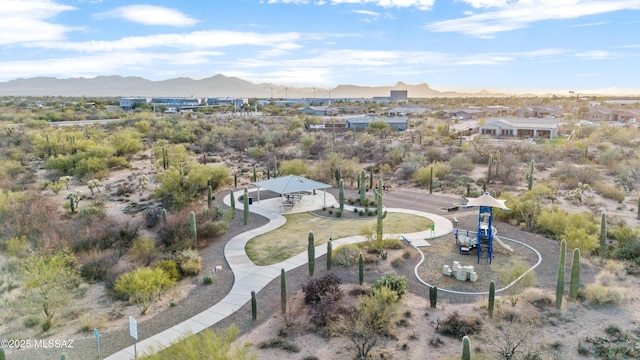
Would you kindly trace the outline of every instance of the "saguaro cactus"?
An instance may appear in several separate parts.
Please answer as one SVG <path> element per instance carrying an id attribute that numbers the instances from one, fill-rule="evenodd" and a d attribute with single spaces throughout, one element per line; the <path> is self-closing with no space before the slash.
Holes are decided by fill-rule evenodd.
<path id="1" fill-rule="evenodd" d="M 165 226 L 167 225 L 167 211 L 166 209 L 162 209 L 162 225 Z"/>
<path id="2" fill-rule="evenodd" d="M 489 154 L 488 167 L 487 179 L 487 183 L 491 183 L 492 179 L 492 175 L 493 159 L 493 154 Z"/>
<path id="3" fill-rule="evenodd" d="M 366 194 L 366 184 L 365 173 L 363 169 L 359 174 L 359 182 L 360 200 L 360 204 L 361 206 L 365 206 Z"/>
<path id="4" fill-rule="evenodd" d="M 373 166 L 372 164 L 370 168 L 369 181 L 369 188 L 372 189 L 373 189 Z"/>
<path id="5" fill-rule="evenodd" d="M 580 275 L 580 251 L 577 247 L 573 252 L 571 267 L 570 289 L 569 296 L 570 301 L 574 301 L 577 299 L 579 287 Z"/>
<path id="6" fill-rule="evenodd" d="M 433 172 L 434 166 L 433 164 L 430 168 L 429 188 L 429 194 L 432 194 L 433 186 Z"/>
<path id="7" fill-rule="evenodd" d="M 191 237 L 194 242 L 194 248 L 197 248 L 197 231 L 195 213 L 191 210 L 189 215 L 190 227 L 190 233 Z"/>
<path id="8" fill-rule="evenodd" d="M 73 196 L 70 196 L 69 199 L 70 211 L 71 213 L 75 213 L 75 201 Z"/>
<path id="9" fill-rule="evenodd" d="M 378 185 L 378 189 L 374 190 L 376 199 L 377 213 L 376 234 L 378 242 L 383 239 L 383 221 L 385 217 L 386 219 L 387 212 L 383 210 L 383 180 L 379 179 Z"/>
<path id="10" fill-rule="evenodd" d="M 254 164 L 253 169 L 253 182 L 256 182 L 257 180 L 257 176 L 256 167 Z"/>
<path id="11" fill-rule="evenodd" d="M 326 264 L 327 270 L 329 270 L 331 269 L 332 261 L 332 240 L 329 240 L 327 243 L 327 247 Z"/>
<path id="12" fill-rule="evenodd" d="M 237 188 L 237 174 L 234 173 L 234 189 Z"/>
<path id="13" fill-rule="evenodd" d="M 286 314 L 287 290 L 286 292 L 286 274 L 284 269 L 281 269 L 281 274 L 280 279 L 281 285 L 281 311 L 283 315 Z"/>
<path id="14" fill-rule="evenodd" d="M 526 174 L 526 178 L 528 181 L 528 190 L 532 190 L 534 175 L 534 160 L 532 159 L 530 163 L 530 168 L 528 172 Z"/>
<path id="15" fill-rule="evenodd" d="M 235 194 L 233 190 L 234 189 L 230 189 L 230 206 L 232 214 L 231 219 L 235 218 L 236 211 L 236 207 Z"/>
<path id="16" fill-rule="evenodd" d="M 358 260 L 359 278 L 359 284 L 362 285 L 364 281 L 364 258 L 362 252 L 361 253 L 360 251 Z"/>
<path id="17" fill-rule="evenodd" d="M 599 239 L 600 241 L 599 256 L 604 257 L 606 253 L 606 214 L 602 212 L 601 219 L 600 235 Z"/>
<path id="18" fill-rule="evenodd" d="M 208 209 L 211 210 L 212 208 L 212 189 L 211 185 L 209 185 L 207 191 L 207 201 Z"/>
<path id="19" fill-rule="evenodd" d="M 489 318 L 492 318 L 493 316 L 494 307 L 495 303 L 495 282 L 491 280 L 490 285 L 489 291 L 488 306 L 488 312 Z"/>
<path id="20" fill-rule="evenodd" d="M 560 256 L 558 270 L 557 278 L 556 299 L 556 309 L 560 310 L 561 308 L 564 291 L 565 280 L 565 272 L 566 250 L 566 242 L 563 238 L 560 245 Z"/>
<path id="21" fill-rule="evenodd" d="M 254 322 L 257 318 L 257 304 L 256 295 L 255 291 L 251 291 L 251 305 L 252 319 Z"/>
<path id="22" fill-rule="evenodd" d="M 249 203 L 248 194 L 248 190 L 245 186 L 243 198 L 244 208 L 244 225 L 247 225 L 248 221 L 249 211 Z"/>
<path id="23" fill-rule="evenodd" d="M 308 253 L 309 275 L 313 277 L 315 266 L 315 252 L 314 237 L 313 232 L 310 231 L 308 237 Z"/>
<path id="24" fill-rule="evenodd" d="M 462 359 L 463 360 L 470 360 L 471 358 L 470 342 L 470 338 L 468 336 L 464 336 L 462 342 L 463 342 Z"/>
<path id="25" fill-rule="evenodd" d="M 339 182 L 339 207 L 340 213 L 343 213 L 344 211 L 344 204 L 345 200 L 344 191 L 344 183 L 342 179 L 340 179 Z"/>
<path id="26" fill-rule="evenodd" d="M 342 179 L 341 176 L 341 169 L 338 165 L 335 169 L 335 175 L 336 183 L 339 184 Z"/>
<path id="27" fill-rule="evenodd" d="M 437 308 L 437 287 L 433 286 L 432 286 L 428 288 L 430 289 L 429 290 L 430 308 Z"/>

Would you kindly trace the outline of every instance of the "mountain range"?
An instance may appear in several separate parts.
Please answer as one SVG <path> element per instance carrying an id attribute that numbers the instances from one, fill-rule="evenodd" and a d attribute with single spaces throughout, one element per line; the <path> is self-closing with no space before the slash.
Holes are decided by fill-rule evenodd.
<path id="1" fill-rule="evenodd" d="M 425 83 L 414 85 L 399 82 L 392 86 L 374 86 L 340 85 L 334 88 L 306 87 L 294 87 L 265 83 L 258 84 L 234 77 L 229 77 L 219 74 L 214 76 L 198 80 L 182 77 L 159 81 L 153 81 L 139 77 L 103 76 L 92 78 L 77 78 L 61 79 L 50 77 L 21 78 L 0 83 L 0 96 L 28 96 L 105 97 L 213 97 L 270 98 L 371 98 L 379 96 L 389 96 L 391 90 L 407 90 L 410 98 L 418 98 L 473 96 L 506 96 L 508 95 L 482 91 L 477 93 L 443 92 L 432 89 Z"/>

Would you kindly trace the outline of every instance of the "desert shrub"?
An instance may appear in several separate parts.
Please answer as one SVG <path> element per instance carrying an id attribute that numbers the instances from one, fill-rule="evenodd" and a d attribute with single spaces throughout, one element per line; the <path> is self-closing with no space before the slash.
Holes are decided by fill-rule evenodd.
<path id="1" fill-rule="evenodd" d="M 372 285 L 372 289 L 378 289 L 382 287 L 385 287 L 395 292 L 400 299 L 404 293 L 405 294 L 407 290 L 407 277 L 403 275 L 385 274 Z"/>
<path id="2" fill-rule="evenodd" d="M 86 219 L 90 220 L 103 218 L 105 215 L 105 213 L 101 206 L 92 205 L 90 206 L 81 207 L 78 211 L 76 217 L 80 219 Z"/>
<path id="3" fill-rule="evenodd" d="M 602 196 L 609 199 L 617 201 L 621 203 L 625 200 L 625 190 L 621 189 L 616 185 L 602 184 L 595 185 L 595 190 Z"/>
<path id="4" fill-rule="evenodd" d="M 156 268 L 162 269 L 167 275 L 170 279 L 174 281 L 174 282 L 180 279 L 180 274 L 178 270 L 178 266 L 176 262 L 173 260 L 169 259 L 166 259 L 162 260 L 156 264 Z"/>
<path id="5" fill-rule="evenodd" d="M 344 294 L 340 288 L 341 280 L 335 275 L 330 273 L 318 279 L 312 279 L 303 287 L 304 299 L 304 303 L 309 305 L 309 310 L 312 322 L 319 326 L 325 326 L 330 315 L 335 314 L 338 307 L 338 303 Z"/>
<path id="6" fill-rule="evenodd" d="M 608 306 L 616 306 L 621 304 L 624 299 L 624 295 L 621 289 L 613 287 L 606 286 L 594 284 L 590 284 L 585 288 L 584 293 L 584 299 L 590 303 L 595 305 Z"/>
<path id="7" fill-rule="evenodd" d="M 9 255 L 22 258 L 28 256 L 31 247 L 27 238 L 24 234 L 23 236 L 17 236 L 13 237 L 6 241 L 5 246 L 5 252 Z"/>
<path id="8" fill-rule="evenodd" d="M 640 234 L 640 228 L 627 226 L 624 221 L 619 221 L 614 228 L 610 230 L 608 235 L 612 237 L 617 241 L 619 246 L 622 247 L 630 246 L 635 244 L 639 234 Z"/>
<path id="9" fill-rule="evenodd" d="M 395 268 L 399 268 L 403 264 L 404 260 L 402 256 L 401 256 L 394 258 L 391 262 L 391 266 Z"/>
<path id="10" fill-rule="evenodd" d="M 473 335 L 479 333 L 482 328 L 482 323 L 478 317 L 463 317 L 456 311 L 449 316 L 448 318 L 441 322 L 438 328 L 440 333 L 459 339 L 461 339 L 465 336 Z"/>
<path id="11" fill-rule="evenodd" d="M 100 249 L 93 249 L 78 256 L 78 262 L 80 265 L 80 274 L 83 279 L 90 282 L 95 281 L 102 281 L 106 280 L 110 270 L 117 262 L 119 258 L 117 251 L 114 249 L 98 250 Z"/>
<path id="12" fill-rule="evenodd" d="M 334 251 L 333 249 L 332 258 L 333 264 L 336 265 L 346 266 L 346 267 L 355 265 L 357 263 L 360 250 L 356 245 L 348 244 L 338 246 Z"/>
<path id="13" fill-rule="evenodd" d="M 141 237 L 136 239 L 132 242 L 130 247 L 129 252 L 134 261 L 143 265 L 146 266 L 150 264 L 156 255 L 157 253 L 156 245 L 154 240 L 150 238 L 146 237 Z"/>
<path id="14" fill-rule="evenodd" d="M 156 301 L 161 296 L 159 295 L 174 284 L 174 283 L 164 271 L 160 269 L 153 269 L 146 267 L 142 267 L 130 272 L 122 274 L 117 280 L 114 287 L 115 291 L 127 297 L 130 302 L 136 305 L 139 309 L 141 314 L 144 315 L 152 303 Z"/>
<path id="15" fill-rule="evenodd" d="M 514 281 L 524 274 L 525 274 L 522 278 L 512 285 L 506 290 L 512 305 L 515 306 L 520 298 L 524 293 L 528 289 L 536 284 L 536 279 L 534 271 L 529 271 L 529 266 L 523 262 L 516 262 L 510 265 L 497 268 L 501 283 L 506 286 Z"/>
<path id="16" fill-rule="evenodd" d="M 377 334 L 385 336 L 389 334 L 390 326 L 396 316 L 400 298 L 396 292 L 386 287 L 372 288 L 371 295 L 366 295 L 361 297 L 357 308 L 362 318 L 367 319 L 368 326 Z"/>
<path id="17" fill-rule="evenodd" d="M 213 277 L 209 275 L 203 277 L 203 283 L 206 285 L 211 285 L 213 282 Z"/>
<path id="18" fill-rule="evenodd" d="M 222 235 L 226 233 L 228 229 L 228 222 L 223 220 L 221 221 L 210 221 L 205 223 L 201 226 L 199 226 L 198 231 L 198 238 L 204 238 L 208 239 L 215 238 Z"/>
<path id="19" fill-rule="evenodd" d="M 278 348 L 290 353 L 298 353 L 300 350 L 299 346 L 292 342 L 288 340 L 280 338 L 275 338 L 267 342 L 262 342 L 257 345 L 261 349 Z"/>
<path id="20" fill-rule="evenodd" d="M 201 260 L 201 256 L 198 250 L 192 249 L 185 249 L 178 255 L 177 262 L 181 271 L 185 275 L 195 275 L 199 273 L 202 267 Z"/>

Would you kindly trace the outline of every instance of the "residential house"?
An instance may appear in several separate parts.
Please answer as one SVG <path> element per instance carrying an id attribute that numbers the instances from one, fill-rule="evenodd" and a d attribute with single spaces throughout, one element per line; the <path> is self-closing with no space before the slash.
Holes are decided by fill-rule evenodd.
<path id="1" fill-rule="evenodd" d="M 120 108 L 125 111 L 129 111 L 134 109 L 137 105 L 149 103 L 150 100 L 146 98 L 136 97 L 132 97 L 130 98 L 120 98 L 119 101 Z"/>
<path id="2" fill-rule="evenodd" d="M 337 109 L 332 108 L 328 106 L 308 106 L 297 110 L 299 113 L 303 114 L 319 116 L 331 116 L 336 114 L 337 113 Z"/>
<path id="3" fill-rule="evenodd" d="M 382 120 L 388 123 L 391 129 L 402 131 L 406 130 L 408 126 L 408 117 L 389 117 L 367 116 L 361 116 L 359 117 L 354 117 L 346 119 L 345 124 L 345 128 L 352 129 L 366 129 L 372 121 L 377 121 Z"/>
<path id="4" fill-rule="evenodd" d="M 557 119 L 523 118 L 488 118 L 483 125 L 479 125 L 479 133 L 496 137 L 532 138 L 533 139 L 552 139 L 557 138 L 559 126 Z"/>
<path id="5" fill-rule="evenodd" d="M 473 120 L 478 119 L 485 116 L 485 111 L 479 108 L 470 107 L 468 108 L 443 110 L 444 118 L 460 120 Z"/>
<path id="6" fill-rule="evenodd" d="M 403 116 L 412 115 L 417 116 L 422 115 L 426 113 L 430 113 L 433 109 L 430 107 L 425 105 L 415 104 L 408 104 L 406 105 L 398 106 L 390 109 L 386 112 L 388 116 Z"/>
<path id="7" fill-rule="evenodd" d="M 544 106 L 532 105 L 518 110 L 518 116 L 529 118 L 537 118 L 554 117 L 552 118 L 563 117 L 564 111 L 561 107 L 557 106 Z"/>

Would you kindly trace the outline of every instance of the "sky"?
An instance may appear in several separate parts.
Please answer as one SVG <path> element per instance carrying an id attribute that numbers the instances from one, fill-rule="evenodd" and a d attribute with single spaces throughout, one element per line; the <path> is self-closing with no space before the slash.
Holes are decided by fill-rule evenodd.
<path id="1" fill-rule="evenodd" d="M 321 90 L 347 84 L 367 86 L 393 85 L 400 81 L 410 84 L 428 83 L 432 89 L 473 91 L 486 90 L 513 92 L 599 93 L 621 95 L 640 94 L 640 0 L 184 0 L 180 1 L 78 0 L 0 0 L 0 81 L 43 76 L 66 78 L 116 75 L 141 77 L 152 80 L 163 80 L 178 77 L 201 79 L 219 74 L 236 77 L 256 83 L 272 83 L 277 85 L 317 87 L 319 97 Z"/>

